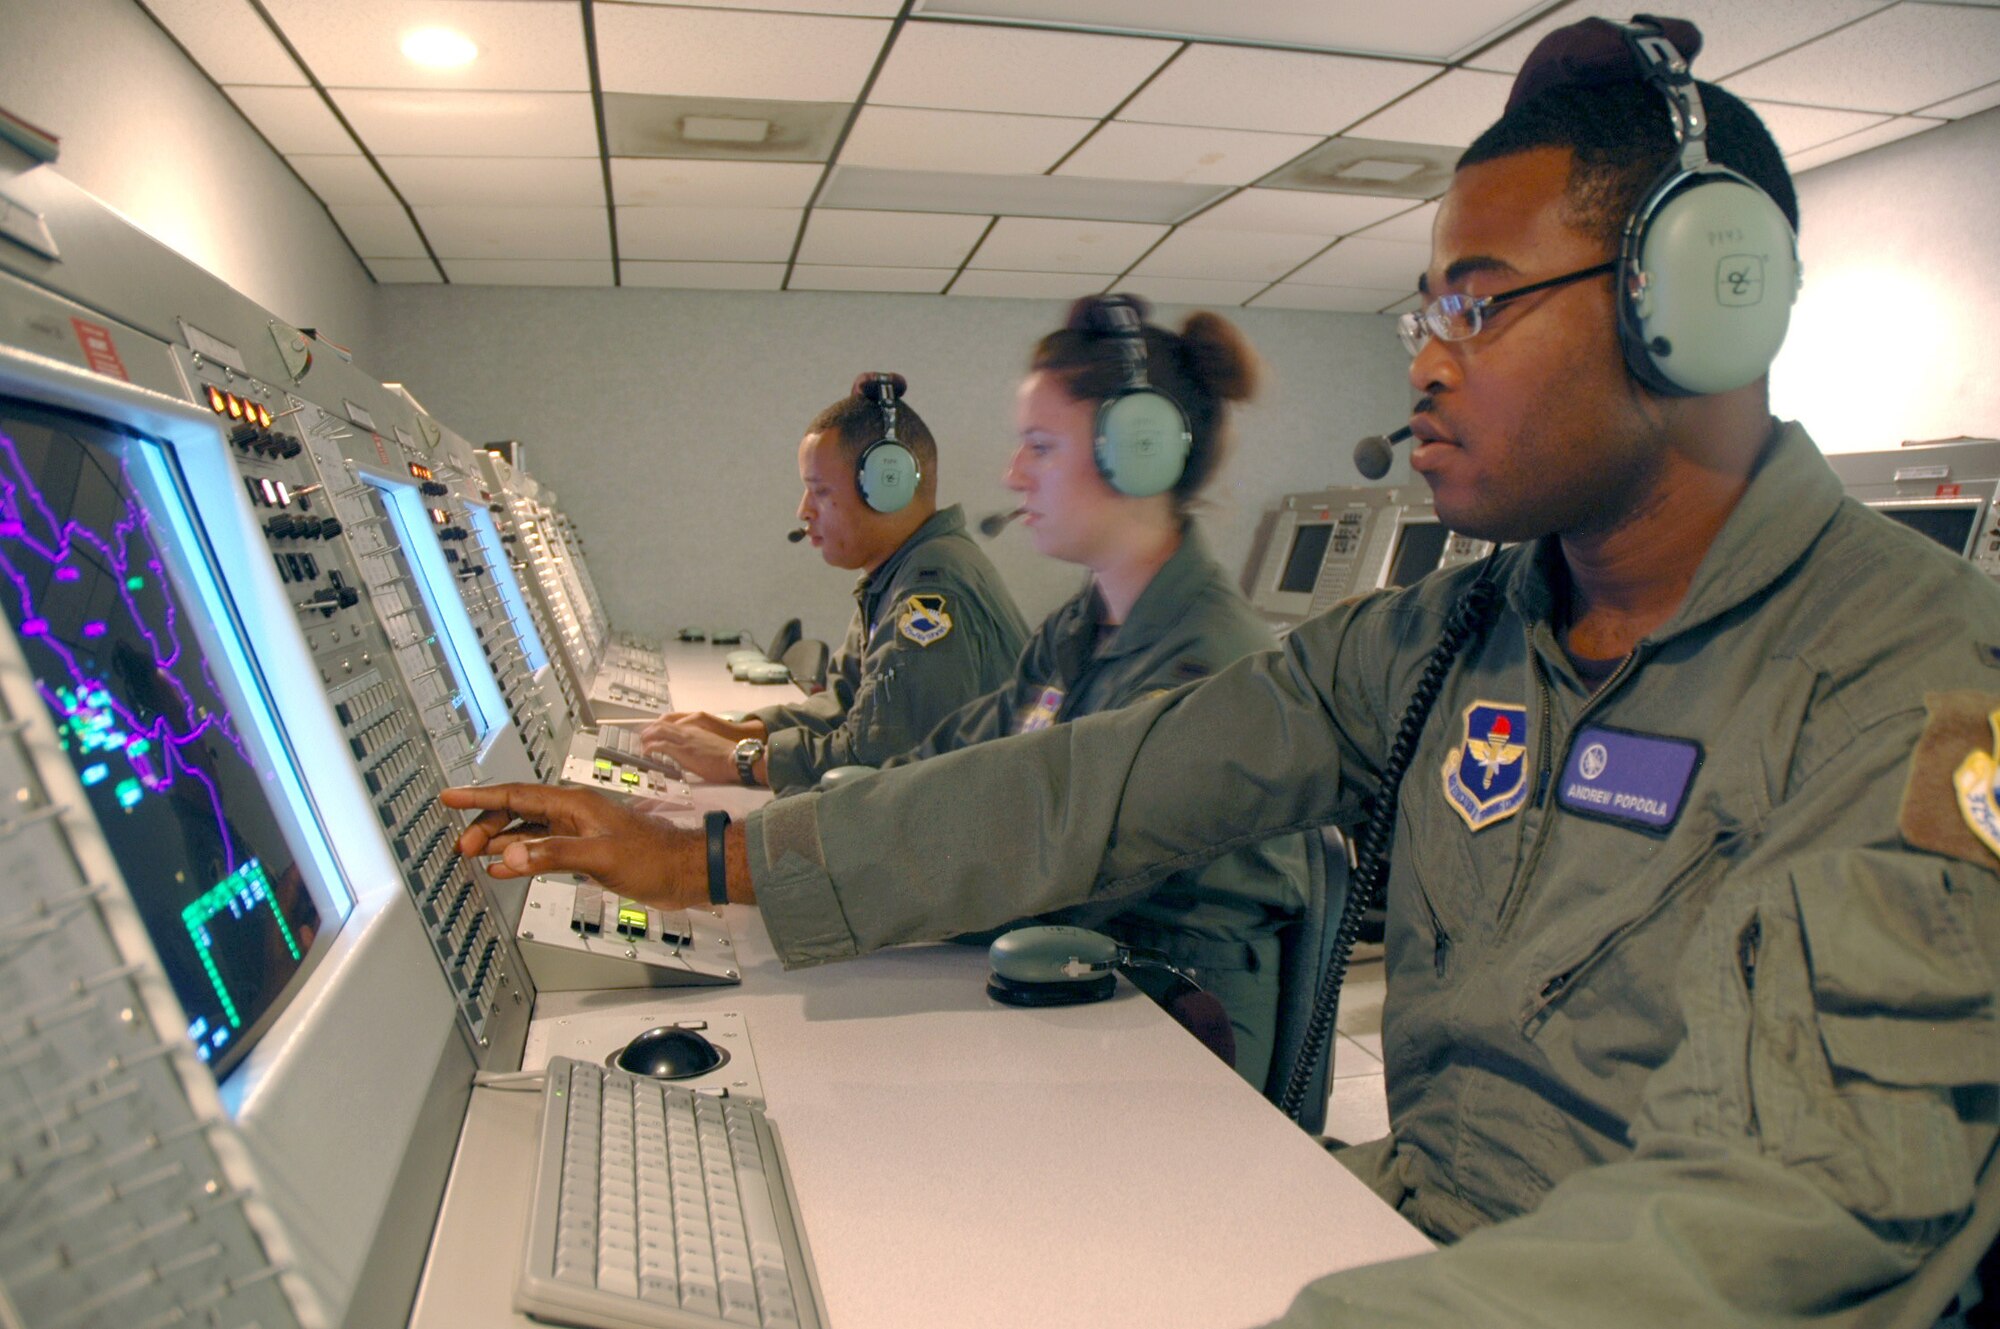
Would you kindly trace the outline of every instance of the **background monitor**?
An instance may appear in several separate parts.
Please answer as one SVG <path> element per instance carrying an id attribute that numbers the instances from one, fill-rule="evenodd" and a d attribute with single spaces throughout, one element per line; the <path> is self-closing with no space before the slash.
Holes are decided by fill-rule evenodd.
<path id="1" fill-rule="evenodd" d="M 1875 509 L 1891 519 L 1928 537 L 1955 554 L 1968 557 L 1983 503 L 1954 504 L 1925 503 L 1917 505 L 1874 504 Z"/>
<path id="2" fill-rule="evenodd" d="M 1385 587 L 1398 588 L 1408 586 L 1438 567 L 1450 536 L 1450 531 L 1437 521 L 1407 522 L 1399 527 L 1385 582 Z"/>
<path id="3" fill-rule="evenodd" d="M 1289 593 L 1312 593 L 1333 529 L 1330 523 L 1298 525 L 1279 579 L 1277 590 Z"/>
<path id="4" fill-rule="evenodd" d="M 326 947 L 348 904 L 334 876 L 308 862 L 323 839 L 199 527 L 183 501 L 179 474 L 160 442 L 100 420 L 0 395 L 0 598 L 58 734 L 189 1022 L 188 1036 L 219 1079 L 244 1058 Z"/>

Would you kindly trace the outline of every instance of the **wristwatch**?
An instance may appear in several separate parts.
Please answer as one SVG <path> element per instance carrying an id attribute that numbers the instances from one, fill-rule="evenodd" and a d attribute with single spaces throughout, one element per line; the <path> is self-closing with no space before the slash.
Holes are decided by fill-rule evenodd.
<path id="1" fill-rule="evenodd" d="M 754 765 L 765 756 L 767 746 L 764 740 L 747 737 L 736 744 L 734 750 L 734 758 L 739 781 L 744 786 L 755 787 L 759 784 L 754 773 Z"/>

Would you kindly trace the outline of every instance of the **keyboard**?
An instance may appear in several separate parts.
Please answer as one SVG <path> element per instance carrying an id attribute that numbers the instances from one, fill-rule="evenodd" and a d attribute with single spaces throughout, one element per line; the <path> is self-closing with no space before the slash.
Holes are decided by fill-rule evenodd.
<path id="1" fill-rule="evenodd" d="M 556 1057 L 547 1064 L 542 1129 L 526 1245 L 514 1297 L 515 1309 L 558 1323 L 617 1329 L 823 1328 L 816 1293 L 775 1133 L 761 1108 L 746 1101 L 717 1097 L 572 1058 Z"/>
<path id="2" fill-rule="evenodd" d="M 639 733 L 630 727 L 620 726 L 608 726 L 599 729 L 594 736 L 594 756 L 656 772 L 676 779 L 683 778 L 684 773 L 677 763 L 663 754 L 649 754 L 643 748 Z"/>

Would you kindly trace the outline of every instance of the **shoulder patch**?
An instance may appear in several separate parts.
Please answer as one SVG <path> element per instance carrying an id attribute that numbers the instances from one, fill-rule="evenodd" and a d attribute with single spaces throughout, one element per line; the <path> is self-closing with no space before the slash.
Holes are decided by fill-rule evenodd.
<path id="1" fill-rule="evenodd" d="M 1925 694 L 1928 721 L 1913 753 L 1899 816 L 1899 828 L 1905 840 L 1915 847 L 1969 861 L 1990 869 L 2000 866 L 2000 694 L 1972 691 Z"/>
<path id="2" fill-rule="evenodd" d="M 897 620 L 899 634 L 921 646 L 927 647 L 947 637 L 953 629 L 953 620 L 946 610 L 946 600 L 943 595 L 934 593 L 912 593 L 906 598 Z"/>

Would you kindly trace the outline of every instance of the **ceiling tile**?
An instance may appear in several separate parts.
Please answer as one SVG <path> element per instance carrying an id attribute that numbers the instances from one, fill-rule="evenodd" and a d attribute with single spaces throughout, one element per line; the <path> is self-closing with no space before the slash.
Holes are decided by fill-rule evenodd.
<path id="1" fill-rule="evenodd" d="M 528 260 L 462 258 L 443 261 L 452 283 L 463 285 L 484 285 L 590 287 L 611 287 L 614 283 L 612 264 L 607 260 Z"/>
<path id="2" fill-rule="evenodd" d="M 414 207 L 418 222 L 439 258 L 544 259 L 590 259 L 611 257 L 607 208 L 597 207 L 444 205 Z"/>
<path id="3" fill-rule="evenodd" d="M 975 253 L 969 266 L 984 269 L 1007 269 L 1030 272 L 1118 273 L 1126 269 L 1166 233 L 1167 227 L 1129 223 L 1076 221 L 1002 216 Z"/>
<path id="4" fill-rule="evenodd" d="M 1118 114 L 1120 120 L 1284 132 L 1337 133 L 1436 74 L 1435 67 L 1402 62 L 1228 46 L 1200 45 L 1187 49 Z"/>
<path id="5" fill-rule="evenodd" d="M 413 157 L 381 156 L 377 158 L 406 201 L 414 205 L 482 205 L 511 207 L 524 203 L 543 205 L 604 206 L 603 172 L 598 160 L 582 158 Z"/>
<path id="6" fill-rule="evenodd" d="M 260 85 L 307 86 L 306 77 L 247 0 L 148 0 L 146 9 L 188 51 L 207 74 L 218 84 L 238 83 Z"/>
<path id="7" fill-rule="evenodd" d="M 617 216 L 621 260 L 632 259 L 732 262 L 782 262 L 790 258 L 803 214 L 802 208 L 717 207 L 618 207 Z"/>
<path id="8" fill-rule="evenodd" d="M 1455 69 L 1353 128 L 1354 135 L 1373 139 L 1464 147 L 1498 119 L 1513 81 L 1509 75 Z"/>
<path id="9" fill-rule="evenodd" d="M 1726 85 L 1740 97 L 1888 112 L 1905 112 L 1987 85 L 2000 67 L 2000 9 L 1911 3 L 1893 7 L 1727 80 Z"/>
<path id="10" fill-rule="evenodd" d="M 1262 290 L 1267 283 L 1255 280 L 1225 280 L 1159 276 L 1155 277 L 1126 277 L 1119 282 L 1119 288 L 1138 294 L 1154 305 L 1175 304 L 1238 307 Z"/>
<path id="11" fill-rule="evenodd" d="M 365 158 L 356 154 L 334 155 L 298 154 L 287 158 L 288 163 L 325 204 L 396 205 L 397 199 L 374 166 Z"/>
<path id="12" fill-rule="evenodd" d="M 1836 138 L 1871 128 L 1884 122 L 1888 117 L 1875 113 L 1825 109 L 1819 107 L 1787 105 L 1772 103 L 1752 103 L 1752 108 L 1763 121 L 1781 151 L 1787 154 L 1804 151 Z"/>
<path id="13" fill-rule="evenodd" d="M 803 263 L 795 266 L 787 286 L 791 290 L 858 291 L 933 294 L 940 293 L 955 273 L 956 268 L 924 268 L 809 265 Z"/>
<path id="14" fill-rule="evenodd" d="M 1258 0 L 1256 4 L 1218 5 L 1211 0 L 917 0 L 915 13 L 1035 21 L 1103 30 L 1231 40 L 1325 50 L 1445 59 L 1477 46 L 1539 6 L 1539 0 L 1405 0 L 1397 4 L 1328 3 L 1324 0 Z"/>
<path id="15" fill-rule="evenodd" d="M 628 287 L 656 287 L 689 289 L 780 290 L 785 272 L 785 263 L 634 262 L 621 257 L 620 272 L 621 283 Z"/>
<path id="16" fill-rule="evenodd" d="M 347 87 L 523 91 L 589 91 L 589 81 L 579 6 L 506 0 L 339 0 L 262 0 L 268 11 L 323 87 Z M 470 40 L 479 48 L 476 58 L 462 66 L 442 70 L 417 64 L 402 53 L 401 44 L 411 33 L 428 28 L 446 29 Z"/>
<path id="17" fill-rule="evenodd" d="M 863 17 L 893 17 L 901 8 L 900 0 L 697 0 L 701 7 Z M 685 5 L 690 0 L 624 0 L 629 3 Z"/>
<path id="18" fill-rule="evenodd" d="M 1798 154 L 1787 154 L 1787 168 L 1795 174 L 1894 142 L 1948 122 L 1918 117 L 1899 117 L 1852 135 L 1832 140 Z"/>
<path id="19" fill-rule="evenodd" d="M 1421 205 L 1395 217 L 1361 231 L 1367 239 L 1391 240 L 1420 245 L 1427 250 L 1431 242 L 1432 231 L 1438 208 L 1436 202 Z"/>
<path id="20" fill-rule="evenodd" d="M 377 155 L 456 157 L 598 157 L 595 115 L 587 93 L 332 90 L 332 96 L 371 152 Z"/>
<path id="21" fill-rule="evenodd" d="M 808 203 L 824 169 L 813 164 L 614 158 L 611 163 L 614 198 L 619 205 L 685 206 L 717 206 L 803 208 Z"/>
<path id="22" fill-rule="evenodd" d="M 1950 99 L 1921 108 L 1923 114 L 1952 119 L 1962 118 L 1993 107 L 2000 104 L 2000 80 L 1986 87 L 1960 97 Z"/>
<path id="23" fill-rule="evenodd" d="M 1051 168 L 1097 124 L 1096 120 L 868 105 L 862 109 L 839 153 L 842 164 L 889 169 L 1034 175 Z"/>
<path id="24" fill-rule="evenodd" d="M 1179 228 L 1169 235 L 1132 270 L 1132 278 L 1177 277 L 1254 281 L 1261 285 L 1282 277 L 1324 247 L 1330 238 L 1293 232 Z"/>
<path id="25" fill-rule="evenodd" d="M 1083 296 L 1101 293 L 1117 274 L 1096 274 L 1058 273 L 967 269 L 961 273 L 947 293 L 954 296 L 1051 299 L 1067 303 Z"/>
<path id="26" fill-rule="evenodd" d="M 315 91 L 309 88 L 226 86 L 223 90 L 256 128 L 281 154 L 353 154 L 356 150 L 355 142 Z"/>
<path id="27" fill-rule="evenodd" d="M 892 25 L 876 20 L 618 4 L 607 4 L 594 9 L 601 80 L 605 91 L 812 101 L 852 101 L 858 97 Z"/>
<path id="28" fill-rule="evenodd" d="M 1175 43 L 1083 33 L 913 21 L 905 25 L 869 94 L 871 104 L 893 105 L 1104 118 L 1177 49 Z"/>
<path id="29" fill-rule="evenodd" d="M 1389 299 L 1399 298 L 1412 290 L 1429 262 L 1429 246 L 1357 237 L 1342 240 L 1294 274 L 1288 280 L 1307 284 L 1351 287 L 1385 292 Z"/>
<path id="30" fill-rule="evenodd" d="M 442 284 L 443 278 L 430 259 L 372 258 L 363 261 L 378 284 Z"/>
<path id="31" fill-rule="evenodd" d="M 903 211 L 944 212 L 1142 222 L 1174 222 L 1226 193 L 1226 187 L 1058 176 L 889 171 L 839 165 L 820 196 L 818 206 Z"/>
<path id="32" fill-rule="evenodd" d="M 939 266 L 958 267 L 986 228 L 989 220 L 982 216 L 814 209 L 797 256 L 799 262 L 836 265 Z"/>
<path id="33" fill-rule="evenodd" d="M 1387 299 L 1382 291 L 1287 282 L 1276 285 L 1249 302 L 1252 308 L 1276 308 L 1364 314 L 1372 314 L 1382 309 Z M 1385 318 L 1384 335 L 1393 335 L 1393 327 Z"/>
<path id="34" fill-rule="evenodd" d="M 331 205 L 328 210 L 358 254 L 364 258 L 428 258 L 423 244 L 404 209 L 399 205 Z"/>
<path id="35" fill-rule="evenodd" d="M 1294 190 L 1245 189 L 1186 222 L 1187 229 L 1233 229 L 1298 233 L 1329 239 L 1366 227 L 1410 206 L 1409 200 L 1349 194 L 1336 194 Z"/>
<path id="36" fill-rule="evenodd" d="M 1321 142 L 1318 136 L 1113 122 L 1108 123 L 1064 163 L 1057 174 L 1104 178 L 1229 185 L 1248 184 Z"/>
<path id="37" fill-rule="evenodd" d="M 1883 7 L 1893 0 L 1758 0 L 1752 5 L 1739 0 L 1674 0 L 1669 12 L 1694 23 L 1703 34 L 1703 46 L 1693 65 L 1698 77 L 1712 82 Z M 1465 61 L 1470 68 L 1517 73 L 1536 44 L 1552 30 L 1594 16 L 1624 22 L 1635 12 L 1631 0 L 1620 3 L 1583 1 L 1562 6 L 1512 37 Z"/>

